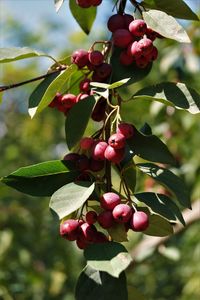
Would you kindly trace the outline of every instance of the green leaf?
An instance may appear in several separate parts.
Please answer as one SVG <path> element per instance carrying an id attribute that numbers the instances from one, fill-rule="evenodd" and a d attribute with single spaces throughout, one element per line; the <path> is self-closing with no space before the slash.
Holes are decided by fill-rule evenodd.
<path id="1" fill-rule="evenodd" d="M 157 236 L 162 237 L 170 235 L 174 234 L 173 233 L 173 228 L 169 222 L 165 219 L 160 216 L 156 215 L 150 215 L 149 218 L 149 227 L 144 231 L 143 232 L 144 234 L 152 236 Z"/>
<path id="2" fill-rule="evenodd" d="M 75 183 L 70 183 L 63 186 L 52 195 L 50 202 L 50 208 L 54 210 L 59 217 L 59 219 L 61 219 L 76 211 L 78 209 L 85 203 L 94 190 L 95 186 L 95 184 L 90 182 L 77 182 Z"/>
<path id="3" fill-rule="evenodd" d="M 180 0 L 172 0 L 174 1 L 165 0 L 159 1 L 161 0 L 144 0 L 143 2 L 142 0 L 142 5 L 146 8 L 156 9 L 159 10 L 163 11 L 168 14 L 176 18 L 184 19 L 189 20 L 199 20 L 198 16 L 196 15 L 184 1 Z"/>
<path id="4" fill-rule="evenodd" d="M 178 109 L 183 109 L 188 111 L 193 114 L 200 113 L 200 95 L 193 89 L 182 83 L 163 82 L 163 83 L 158 84 L 153 86 L 146 87 L 140 90 L 133 95 L 133 100 L 144 100 L 157 101 L 163 103 L 167 105 L 173 106 Z"/>
<path id="5" fill-rule="evenodd" d="M 122 177 L 128 185 L 128 186 L 133 193 L 134 193 L 136 184 L 136 169 L 134 164 L 132 160 L 131 162 L 130 162 L 124 166 L 121 173 Z"/>
<path id="6" fill-rule="evenodd" d="M 118 243 L 114 242 L 106 242 L 108 243 L 95 244 L 89 245 L 84 251 L 84 255 L 88 265 L 93 268 L 99 271 L 103 271 L 108 273 L 109 274 L 114 277 L 119 277 L 120 273 L 126 269 L 129 265 L 131 263 L 132 259 L 130 255 L 124 246 Z"/>
<path id="7" fill-rule="evenodd" d="M 76 143 L 80 140 L 84 133 L 88 123 L 91 114 L 96 102 L 94 96 L 90 96 L 80 101 L 70 109 L 67 116 L 65 125 L 66 139 L 67 144 L 69 149 L 70 149 L 77 144 Z"/>
<path id="8" fill-rule="evenodd" d="M 130 80 L 130 78 L 127 78 L 123 79 L 119 81 L 115 82 L 111 84 L 102 83 L 98 82 L 91 82 L 90 85 L 96 87 L 107 89 L 114 89 L 124 85 L 125 84 Z"/>
<path id="9" fill-rule="evenodd" d="M 151 62 L 147 67 L 143 69 L 139 68 L 133 62 L 133 64 L 129 66 L 125 66 L 121 64 L 120 63 L 119 57 L 121 52 L 121 49 L 115 48 L 114 49 L 113 53 L 111 57 L 112 73 L 111 82 L 113 83 L 122 81 L 125 78 L 130 78 L 127 82 L 123 84 L 123 87 L 131 84 L 141 80 L 146 77 L 149 73 L 152 67 L 152 66 Z"/>
<path id="10" fill-rule="evenodd" d="M 118 278 L 111 276 L 107 273 L 98 271 L 94 269 L 89 266 L 87 266 L 82 272 L 77 282 L 75 293 L 75 299 L 78 300 L 105 300 L 128 300 L 126 277 L 125 272 L 122 272 Z"/>
<path id="11" fill-rule="evenodd" d="M 71 182 L 75 180 L 79 174 L 79 171 L 72 169 L 72 163 L 65 161 L 54 160 L 56 161 L 50 161 L 37 164 L 26 167 L 23 167 L 10 174 L 9 176 L 2 178 L 2 182 L 7 185 L 21 192 L 34 196 L 50 196 L 58 189 L 65 184 Z"/>
<path id="12" fill-rule="evenodd" d="M 178 206 L 167 196 L 163 194 L 148 192 L 143 192 L 145 193 L 140 193 L 134 194 L 134 198 L 135 197 L 140 201 L 144 203 L 149 207 L 150 207 L 153 212 L 158 214 L 166 218 L 170 221 L 173 221 L 177 219 L 185 226 L 185 222 L 181 213 Z"/>
<path id="13" fill-rule="evenodd" d="M 190 43 L 191 41 L 183 27 L 171 16 L 162 11 L 156 10 L 150 10 L 146 12 L 144 10 L 143 15 L 143 17 L 148 26 L 149 27 L 158 33 L 167 38 L 176 40 L 177 41 L 183 43 Z"/>
<path id="14" fill-rule="evenodd" d="M 69 4 L 70 10 L 73 16 L 78 23 L 82 29 L 86 34 L 89 34 L 94 21 L 96 17 L 97 9 L 96 7 L 92 6 L 89 8 L 81 8 L 81 7 L 77 5 L 75 0 L 69 0 Z"/>
<path id="15" fill-rule="evenodd" d="M 32 93 L 29 98 L 29 108 L 30 112 L 31 112 L 33 108 L 37 108 L 44 94 L 48 87 L 52 82 L 58 75 L 61 72 L 57 72 L 55 73 L 49 74 L 49 76 L 44 79 L 35 89 Z"/>
<path id="16" fill-rule="evenodd" d="M 136 166 L 143 172 L 148 175 L 174 193 L 179 203 L 183 206 L 189 208 L 191 208 L 190 197 L 189 193 L 183 181 L 173 173 L 170 171 L 166 169 L 160 167 L 154 164 L 148 163 L 141 164 L 136 164 Z"/>
<path id="17" fill-rule="evenodd" d="M 123 242 L 128 241 L 127 234 L 127 230 L 126 232 L 124 224 L 115 223 L 112 227 L 107 229 L 108 232 L 112 239 L 113 240 L 117 242 Z"/>
<path id="18" fill-rule="evenodd" d="M 72 64 L 65 70 L 60 73 L 50 84 L 47 88 L 41 99 L 38 106 L 36 107 L 30 108 L 29 111 L 30 116 L 33 117 L 36 113 L 41 112 L 44 108 L 48 106 L 54 98 L 57 92 L 60 92 L 61 94 L 65 92 L 67 84 L 69 84 L 67 82 L 70 77 L 77 69 L 76 65 Z"/>
<path id="19" fill-rule="evenodd" d="M 41 51 L 34 50 L 27 47 L 19 48 L 21 47 L 15 47 L 11 48 L 0 48 L 0 63 L 5 63 L 23 59 L 35 57 L 40 57 L 42 56 L 50 58 L 55 61 L 53 57 Z"/>
<path id="20" fill-rule="evenodd" d="M 64 1 L 65 0 L 54 0 L 56 12 L 58 12 L 62 5 L 63 5 Z"/>
<path id="21" fill-rule="evenodd" d="M 176 162 L 173 156 L 170 152 L 167 147 L 157 136 L 153 135 L 145 135 L 136 130 L 136 127 L 135 129 L 134 136 L 130 139 L 127 140 L 127 142 L 134 155 L 137 155 L 141 157 L 146 160 L 154 162 L 158 162 L 166 164 L 176 165 Z"/>

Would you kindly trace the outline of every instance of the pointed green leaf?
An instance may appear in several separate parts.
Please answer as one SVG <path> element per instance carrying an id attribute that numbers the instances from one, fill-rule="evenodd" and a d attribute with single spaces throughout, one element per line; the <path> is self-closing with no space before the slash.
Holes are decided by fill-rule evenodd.
<path id="1" fill-rule="evenodd" d="M 56 12 L 58 12 L 62 5 L 63 5 L 64 1 L 65 0 L 54 0 Z"/>
<path id="2" fill-rule="evenodd" d="M 144 100 L 157 101 L 165 104 L 168 105 L 176 107 L 178 109 L 183 109 L 188 111 L 193 114 L 200 113 L 200 95 L 193 89 L 182 83 L 163 82 L 163 83 L 158 84 L 153 86 L 146 87 L 140 90 L 133 95 L 133 100 Z"/>
<path id="3" fill-rule="evenodd" d="M 119 81 L 115 82 L 111 84 L 102 83 L 98 82 L 91 82 L 90 84 L 91 86 L 103 88 L 108 89 L 114 89 L 124 85 L 125 84 L 130 80 L 130 78 L 126 78 L 124 79 L 123 79 Z"/>
<path id="4" fill-rule="evenodd" d="M 61 72 L 56 72 L 51 74 L 47 77 L 41 82 L 40 83 L 35 89 L 32 93 L 29 98 L 29 109 L 31 113 L 32 109 L 37 108 L 42 98 L 48 87 L 52 82 L 59 74 Z"/>
<path id="5" fill-rule="evenodd" d="M 108 273 L 112 276 L 115 277 L 119 277 L 120 273 L 126 269 L 129 265 L 131 263 L 132 259 L 130 255 L 124 246 L 118 243 L 114 242 L 106 242 L 108 243 L 94 244 L 93 244 L 87 247 L 84 251 L 84 255 L 88 265 L 93 268 L 99 271 L 103 271 Z"/>
<path id="6" fill-rule="evenodd" d="M 90 182 L 78 182 L 76 183 L 70 183 L 63 186 L 52 195 L 50 202 L 50 208 L 54 210 L 59 217 L 59 219 L 61 219 L 76 211 L 78 209 L 85 203 L 94 190 L 95 186 L 95 184 Z"/>
<path id="7" fill-rule="evenodd" d="M 77 68 L 76 65 L 72 64 L 65 70 L 60 73 L 50 84 L 47 88 L 41 99 L 41 100 L 38 106 L 34 107 L 29 109 L 29 114 L 30 114 L 32 118 L 36 113 L 41 112 L 44 108 L 48 106 L 54 98 L 57 92 L 61 93 L 61 94 L 65 92 L 68 82 L 67 82 L 72 74 L 76 72 Z"/>
<path id="8" fill-rule="evenodd" d="M 148 175 L 174 193 L 178 201 L 182 206 L 186 207 L 191 208 L 190 197 L 189 193 L 183 181 L 173 173 L 170 171 L 166 169 L 160 167 L 154 164 L 149 163 L 145 163 L 143 164 L 136 164 L 137 167 L 143 172 Z"/>
<path id="9" fill-rule="evenodd" d="M 174 234 L 173 233 L 173 228 L 171 224 L 165 219 L 160 216 L 156 215 L 150 215 L 149 218 L 149 227 L 144 231 L 143 232 L 144 234 L 152 236 L 157 236 L 162 237 L 170 235 Z"/>
<path id="10" fill-rule="evenodd" d="M 115 223 L 112 227 L 108 228 L 107 230 L 112 239 L 113 240 L 117 242 L 123 242 L 128 241 L 127 234 L 127 230 L 126 232 L 124 224 Z"/>
<path id="11" fill-rule="evenodd" d="M 143 158 L 143 159 L 155 162 L 158 162 L 166 164 L 176 165 L 176 162 L 173 156 L 170 152 L 167 147 L 157 136 L 153 135 L 145 135 L 141 133 L 135 129 L 134 136 L 130 139 L 127 140 L 127 142 L 134 155 L 137 155 Z"/>
<path id="12" fill-rule="evenodd" d="M 72 163 L 65 161 L 54 160 L 56 161 L 50 161 L 37 164 L 26 167 L 22 167 L 9 175 L 0 180 L 5 184 L 21 192 L 34 196 L 50 196 L 58 189 L 65 184 L 71 182 L 75 180 L 79 174 L 79 171 L 72 169 Z"/>
<path id="13" fill-rule="evenodd" d="M 94 107 L 96 102 L 94 96 L 90 96 L 80 101 L 70 109 L 67 116 L 65 125 L 66 139 L 67 144 L 69 149 L 70 149 L 76 145 L 83 135 L 84 133 L 90 118 L 90 116 Z"/>
<path id="14" fill-rule="evenodd" d="M 53 57 L 41 51 L 34 50 L 27 47 L 19 48 L 21 47 L 14 47 L 12 48 L 0 48 L 0 63 L 5 63 L 23 59 L 35 57 L 40 57 L 42 56 L 50 58 L 54 60 L 55 61 Z"/>
<path id="15" fill-rule="evenodd" d="M 177 41 L 183 43 L 190 43 L 191 41 L 183 27 L 171 16 L 162 11 L 156 10 L 151 10 L 147 11 L 144 11 L 143 14 L 144 21 L 147 23 L 148 27 L 149 27 L 158 33 L 167 38 L 176 40 Z"/>
<path id="16" fill-rule="evenodd" d="M 123 84 L 123 87 L 134 83 L 141 80 L 146 77 L 149 73 L 152 67 L 152 66 L 151 62 L 147 67 L 142 69 L 137 67 L 134 62 L 133 64 L 129 66 L 125 66 L 121 64 L 120 63 L 119 57 L 122 50 L 120 49 L 115 48 L 111 57 L 112 73 L 111 79 L 111 83 L 119 82 L 125 78 L 130 78 L 127 82 Z"/>
<path id="17" fill-rule="evenodd" d="M 161 0 L 144 0 L 143 2 L 142 0 L 142 5 L 146 8 L 156 9 L 159 10 L 163 11 L 172 16 L 176 18 L 184 19 L 189 20 L 199 20 L 198 16 L 194 13 L 188 5 L 182 0 L 172 0 L 174 1 L 165 0 L 159 1 Z"/>
<path id="18" fill-rule="evenodd" d="M 123 179 L 124 179 L 132 193 L 134 193 L 136 184 L 136 169 L 134 164 L 132 160 L 131 162 L 130 162 L 123 167 L 121 174 Z"/>
<path id="19" fill-rule="evenodd" d="M 89 34 L 94 21 L 96 17 L 97 9 L 96 7 L 92 6 L 89 8 L 82 8 L 79 6 L 77 4 L 75 0 L 69 0 L 69 4 L 70 10 L 73 16 L 78 23 L 82 29 L 86 34 Z"/>
<path id="20" fill-rule="evenodd" d="M 175 221 L 177 218 L 184 226 L 185 224 L 183 217 L 179 208 L 169 197 L 163 194 L 148 192 L 143 192 L 145 193 L 140 193 L 134 194 L 134 198 L 135 197 L 140 201 L 144 203 L 149 207 L 150 207 L 153 212 L 158 214 L 166 218 L 170 221 Z"/>
<path id="21" fill-rule="evenodd" d="M 79 277 L 76 287 L 75 294 L 75 300 L 102 300 L 102 295 L 104 300 L 112 300 L 110 299 L 119 300 L 128 300 L 126 277 L 125 272 L 122 272 L 118 279 L 112 276 L 105 272 L 99 271 L 94 269 L 89 266 L 87 266 L 82 272 Z"/>

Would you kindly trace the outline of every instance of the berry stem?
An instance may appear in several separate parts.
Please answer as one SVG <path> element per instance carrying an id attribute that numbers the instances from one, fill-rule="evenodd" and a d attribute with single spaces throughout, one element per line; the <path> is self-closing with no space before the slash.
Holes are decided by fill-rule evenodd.
<path id="1" fill-rule="evenodd" d="M 121 0 L 119 6 L 118 13 L 121 15 L 123 15 L 126 5 L 127 0 Z"/>

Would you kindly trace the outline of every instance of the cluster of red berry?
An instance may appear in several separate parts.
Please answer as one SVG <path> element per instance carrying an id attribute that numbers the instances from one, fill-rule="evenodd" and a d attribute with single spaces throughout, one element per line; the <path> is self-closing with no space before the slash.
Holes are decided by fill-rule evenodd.
<path id="1" fill-rule="evenodd" d="M 97 6 L 101 4 L 102 2 L 102 0 L 76 0 L 76 4 L 80 6 L 82 8 L 88 8 L 92 6 Z"/>
<path id="2" fill-rule="evenodd" d="M 136 65 L 140 68 L 144 68 L 151 62 L 157 59 L 158 54 L 158 50 L 153 44 L 153 42 L 159 35 L 151 29 L 147 27 L 147 25 L 144 20 L 140 19 L 136 19 L 134 20 L 132 16 L 128 14 L 121 15 L 119 14 L 115 14 L 109 18 L 107 25 L 108 29 L 113 33 L 113 38 L 112 36 L 113 44 L 117 47 L 123 49 L 120 55 L 120 63 L 127 66 L 135 62 Z"/>
<path id="3" fill-rule="evenodd" d="M 104 194 L 100 197 L 100 202 L 101 212 L 97 214 L 97 212 L 93 210 L 87 212 L 85 216 L 85 220 L 81 219 L 78 220 L 74 219 L 69 219 L 60 224 L 60 234 L 68 240 L 72 241 L 76 240 L 77 246 L 81 249 L 86 248 L 89 244 L 96 243 L 103 243 L 109 241 L 107 235 L 100 231 L 98 231 L 94 224 L 97 222 L 100 227 L 104 229 L 108 229 L 112 227 L 116 224 L 121 224 L 125 226 L 124 230 L 128 231 L 130 228 L 134 231 L 143 231 L 147 229 L 149 224 L 149 218 L 147 214 L 142 211 L 137 211 L 127 204 L 122 203 L 121 199 L 119 195 L 113 192 L 109 192 Z"/>

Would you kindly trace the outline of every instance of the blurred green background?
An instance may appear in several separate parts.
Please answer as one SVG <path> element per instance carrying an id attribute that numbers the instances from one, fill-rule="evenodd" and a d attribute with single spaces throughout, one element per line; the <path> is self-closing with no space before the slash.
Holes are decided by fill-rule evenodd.
<path id="1" fill-rule="evenodd" d="M 71 242 L 67 242 L 59 237 L 59 222 L 57 217 L 51 213 L 48 206 L 49 198 L 36 198 L 25 195 L 0 184 L 0 299 L 7 300 L 23 300 L 27 299 L 40 300 L 74 300 L 73 293 L 77 277 L 85 263 L 80 250 Z M 42 50 L 61 58 L 70 53 L 73 49 L 87 47 L 96 39 L 107 38 L 104 25 L 110 13 L 111 3 L 106 0 L 100 9 L 97 21 L 88 39 L 79 29 L 67 11 L 66 5 L 57 16 L 54 10 L 53 1 L 21 1 L 1 0 L 0 4 L 1 18 L 1 46 L 28 46 L 34 49 Z M 48 160 L 62 158 L 66 151 L 64 131 L 64 116 L 56 111 L 48 108 L 35 118 L 31 120 L 27 112 L 29 95 L 39 81 L 4 93 L 0 111 L 0 176 L 4 176 L 20 167 Z M 157 251 L 134 264 L 127 272 L 129 285 L 138 288 L 148 300 L 198 300 L 200 295 L 200 252 L 199 221 L 178 235 L 173 237 L 167 242 L 165 251 Z M 165 141 L 180 163 L 180 168 L 176 171 L 186 182 L 190 190 L 193 202 L 200 198 L 200 163 L 199 138 L 200 128 L 199 115 L 192 115 L 181 110 L 175 111 L 158 103 L 138 102 L 129 102 L 123 109 L 122 115 L 125 120 L 133 123 L 139 128 L 146 122 L 153 128 L 153 132 Z M 159 49 L 159 58 L 154 64 L 153 70 L 147 78 L 123 92 L 127 98 L 136 90 L 145 86 L 163 81 L 180 81 L 189 85 L 199 91 L 200 69 L 200 30 L 199 23 L 183 22 L 192 40 L 192 45 L 179 44 L 173 41 L 161 40 L 156 43 Z M 45 73 L 51 62 L 44 58 L 37 58 L 1 65 L 1 85 L 22 81 Z M 143 236 L 139 234 L 132 234 L 129 249 L 134 248 Z M 142 177 L 137 187 L 138 192 L 148 185 L 146 178 Z"/>

